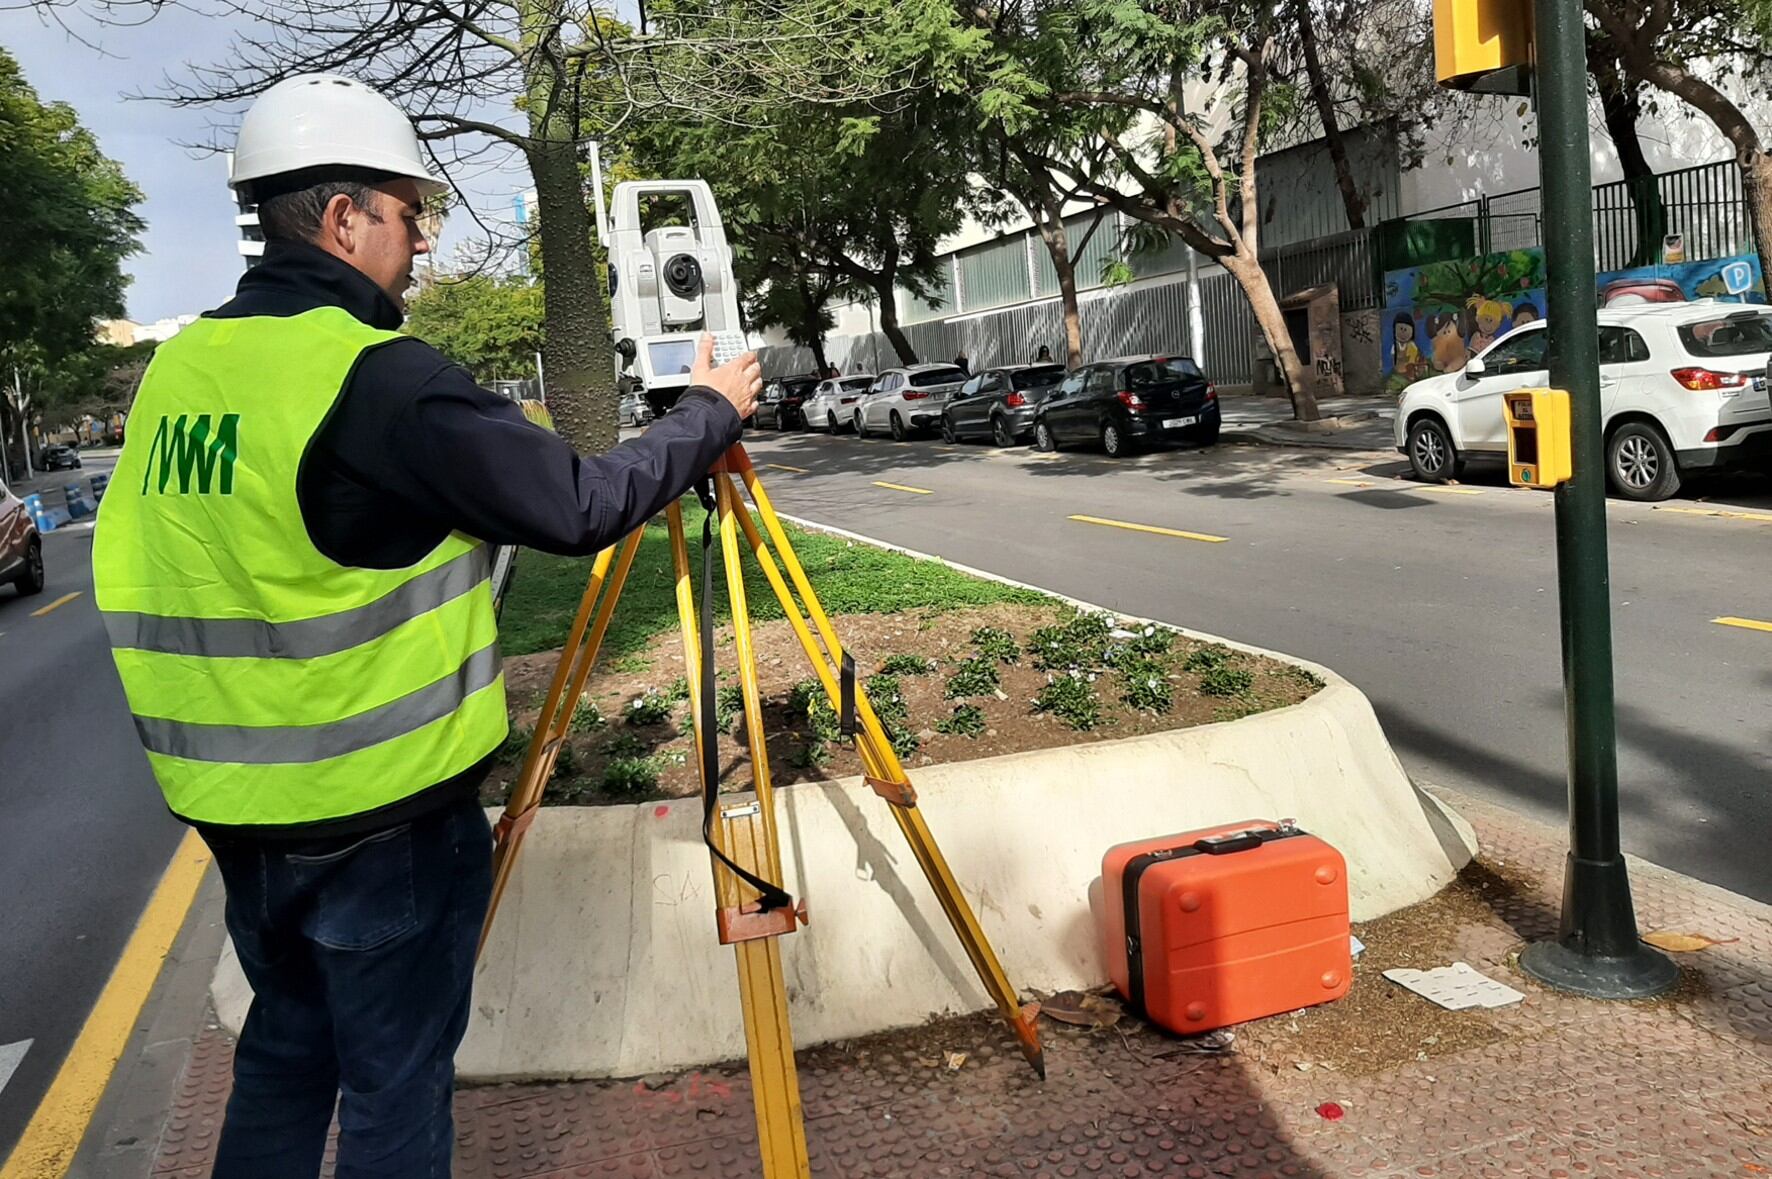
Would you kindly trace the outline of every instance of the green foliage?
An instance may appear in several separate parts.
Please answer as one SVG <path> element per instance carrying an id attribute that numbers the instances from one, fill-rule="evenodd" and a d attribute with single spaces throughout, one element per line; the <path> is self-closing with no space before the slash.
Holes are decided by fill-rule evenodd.
<path id="1" fill-rule="evenodd" d="M 744 714 L 744 698 L 742 686 L 734 684 L 719 688 L 716 693 L 715 714 L 716 728 L 722 732 L 735 733 L 737 729 L 737 722 Z"/>
<path id="2" fill-rule="evenodd" d="M 944 692 L 945 699 L 988 695 L 997 691 L 1001 685 L 996 662 L 980 655 L 975 655 L 959 662 L 955 670 L 948 678 Z"/>
<path id="3" fill-rule="evenodd" d="M 934 659 L 907 653 L 899 653 L 890 656 L 882 662 L 880 668 L 881 672 L 899 675 L 923 675 L 935 671 L 938 665 Z"/>
<path id="4" fill-rule="evenodd" d="M 569 732 L 573 734 L 585 734 L 602 728 L 607 724 L 596 703 L 581 699 L 575 707 L 568 725 Z"/>
<path id="5" fill-rule="evenodd" d="M 495 761 L 501 764 L 515 764 L 521 762 L 533 734 L 532 728 L 512 726 L 508 730 L 506 736 L 494 753 Z"/>
<path id="6" fill-rule="evenodd" d="M 1201 676 L 1199 691 L 1204 695 L 1216 697 L 1231 697 L 1241 695 L 1249 691 L 1253 685 L 1254 679 L 1253 674 L 1244 669 L 1230 666 L 1219 666 L 1207 671 Z"/>
<path id="7" fill-rule="evenodd" d="M 1006 601 L 1032 604 L 1047 601 L 1041 595 L 967 575 L 944 565 L 786 525 L 789 537 L 829 613 L 889 613 L 913 609 L 948 610 Z M 506 655 L 519 655 L 560 647 L 583 594 L 591 558 L 561 558 L 528 550 L 520 556 L 521 571 L 507 600 L 501 621 L 501 642 Z M 677 627 L 677 612 L 667 533 L 662 520 L 648 527 L 604 645 L 617 671 L 645 670 L 631 661 L 650 638 Z M 760 622 L 782 617 L 778 601 L 753 561 L 743 564 L 752 619 Z M 696 536 L 704 513 L 692 498 L 682 502 L 685 527 Z M 699 578 L 700 547 L 690 544 L 691 578 Z M 716 594 L 716 619 L 730 617 L 725 594 Z M 723 560 L 716 546 L 714 561 Z"/>
<path id="8" fill-rule="evenodd" d="M 535 355 L 543 346 L 543 286 L 520 276 L 501 278 L 476 275 L 461 279 L 443 280 L 429 285 L 411 300 L 404 331 L 427 341 L 446 356 L 465 367 L 483 383 L 498 379 L 518 379 L 534 376 Z"/>
<path id="9" fill-rule="evenodd" d="M 649 690 L 632 700 L 622 709 L 625 722 L 631 726 L 646 727 L 660 724 L 670 718 L 674 710 L 674 702 L 663 694 Z"/>
<path id="10" fill-rule="evenodd" d="M 0 349 L 12 360 L 50 374 L 61 359 L 93 349 L 94 320 L 122 316 L 126 284 L 122 261 L 139 251 L 144 222 L 135 211 L 143 196 L 116 162 L 103 155 L 93 134 L 81 125 L 73 107 L 64 102 L 43 103 L 12 56 L 0 48 L 0 187 L 0 312 Z"/>
<path id="11" fill-rule="evenodd" d="M 808 721 L 813 741 L 821 743 L 833 743 L 841 741 L 840 720 L 819 680 L 808 678 L 797 683 L 791 691 L 788 702 L 788 711 Z"/>
<path id="12" fill-rule="evenodd" d="M 630 732 L 618 732 L 605 741 L 601 748 L 603 753 L 614 758 L 629 758 L 643 756 L 647 751 L 646 744 Z"/>
<path id="13" fill-rule="evenodd" d="M 883 673 L 868 678 L 864 685 L 866 696 L 881 724 L 893 749 L 902 757 L 913 752 L 920 746 L 920 740 L 909 726 L 908 706 L 903 697 L 901 682 L 895 674 Z"/>
<path id="14" fill-rule="evenodd" d="M 1313 672 L 1305 668 L 1292 665 L 1286 665 L 1280 674 L 1289 679 L 1301 687 L 1313 692 L 1323 689 L 1326 685 L 1325 681 Z"/>
<path id="15" fill-rule="evenodd" d="M 1034 657 L 1035 667 L 1049 671 L 1088 670 L 1100 666 L 1105 660 L 1112 624 L 1106 615 L 1079 613 L 1065 623 L 1039 628 L 1031 637 L 1028 650 Z"/>
<path id="16" fill-rule="evenodd" d="M 1173 688 L 1166 674 L 1166 668 L 1159 660 L 1146 656 L 1135 656 L 1121 662 L 1118 667 L 1122 701 L 1136 710 L 1158 714 L 1167 713 L 1173 707 Z"/>
<path id="17" fill-rule="evenodd" d="M 618 795 L 643 795 L 657 788 L 660 772 L 660 767 L 657 758 L 645 756 L 625 756 L 613 758 L 605 764 L 600 786 L 606 793 Z"/>
<path id="18" fill-rule="evenodd" d="M 1052 676 L 1034 699 L 1034 707 L 1036 711 L 1049 713 L 1058 717 L 1073 729 L 1088 730 L 1095 728 L 1101 721 L 1099 696 L 1086 676 L 1072 671 Z"/>
<path id="19" fill-rule="evenodd" d="M 966 703 L 956 705 L 950 716 L 937 722 L 935 726 L 938 732 L 975 738 L 983 734 L 988 726 L 983 712 L 978 706 Z"/>
<path id="20" fill-rule="evenodd" d="M 1196 649 L 1185 658 L 1181 666 L 1183 672 L 1203 674 L 1225 667 L 1234 655 L 1230 649 L 1216 644 L 1212 644 Z"/>
<path id="21" fill-rule="evenodd" d="M 971 642 L 978 654 L 985 659 L 1012 664 L 1018 662 L 1020 649 L 1013 635 L 1004 629 L 986 626 L 974 630 L 971 636 Z"/>
<path id="22" fill-rule="evenodd" d="M 690 698 L 690 687 L 686 676 L 679 675 L 665 689 L 665 696 L 673 702 L 687 702 Z"/>

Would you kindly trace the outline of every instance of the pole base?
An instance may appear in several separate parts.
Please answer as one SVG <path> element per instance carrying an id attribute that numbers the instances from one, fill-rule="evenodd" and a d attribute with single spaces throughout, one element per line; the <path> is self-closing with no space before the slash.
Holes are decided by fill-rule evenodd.
<path id="1" fill-rule="evenodd" d="M 1556 989 L 1598 999 L 1627 1000 L 1649 998 L 1669 991 L 1678 981 L 1680 971 L 1672 960 L 1650 947 L 1639 943 L 1634 951 L 1619 957 L 1584 955 L 1559 942 L 1539 942 L 1528 946 L 1519 954 L 1520 969 L 1529 976 Z"/>

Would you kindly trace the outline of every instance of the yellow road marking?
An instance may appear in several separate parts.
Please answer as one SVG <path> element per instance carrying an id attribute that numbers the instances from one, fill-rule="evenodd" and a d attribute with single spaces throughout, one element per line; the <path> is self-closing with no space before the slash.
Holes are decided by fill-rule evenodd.
<path id="1" fill-rule="evenodd" d="M 38 609 L 32 613 L 31 617 L 40 617 L 46 615 L 82 595 L 80 591 L 75 591 L 67 594 L 51 603 Z"/>
<path id="2" fill-rule="evenodd" d="M 763 465 L 767 468 L 779 470 L 795 473 L 807 473 L 805 469 L 777 463 L 768 463 Z"/>
<path id="3" fill-rule="evenodd" d="M 1198 533 L 1155 526 L 1114 520 L 1084 515 L 1070 515 L 1068 519 L 1079 522 L 1143 532 L 1210 543 L 1224 543 L 1228 538 L 1214 535 Z"/>
<path id="4" fill-rule="evenodd" d="M 896 483 L 881 481 L 874 481 L 873 485 L 885 488 L 909 493 L 926 495 L 934 493 L 930 490 Z"/>
<path id="5" fill-rule="evenodd" d="M 1772 632 L 1772 622 L 1768 622 L 1735 617 L 1726 616 L 1713 619 L 1713 622 L 1722 625 L 1766 632 Z"/>
<path id="6" fill-rule="evenodd" d="M 1480 489 L 1429 484 L 1418 486 L 1418 490 L 1448 494 L 1469 495 L 1480 495 L 1485 493 Z"/>
<path id="7" fill-rule="evenodd" d="M 1369 481 L 1349 479 L 1333 478 L 1325 481 L 1332 484 L 1344 485 L 1365 488 L 1373 486 Z"/>
<path id="8" fill-rule="evenodd" d="M 1772 514 L 1734 511 L 1718 509 L 1676 508 L 1656 508 L 1657 511 L 1703 516 L 1768 522 L 1772 522 Z"/>
<path id="9" fill-rule="evenodd" d="M 145 908 L 110 977 L 44 1097 L 5 1164 L 0 1167 L 0 1179 L 60 1179 L 68 1169 L 172 945 L 188 913 L 212 856 L 195 831 L 187 831 Z"/>

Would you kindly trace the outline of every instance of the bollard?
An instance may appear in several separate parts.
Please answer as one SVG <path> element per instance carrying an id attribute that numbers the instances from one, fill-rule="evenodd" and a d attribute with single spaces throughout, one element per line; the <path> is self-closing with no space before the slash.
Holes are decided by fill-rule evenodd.
<path id="1" fill-rule="evenodd" d="M 52 515 L 43 505 L 40 493 L 33 493 L 24 497 L 22 501 L 25 505 L 40 533 L 46 533 L 54 530 L 59 526 Z"/>
<path id="2" fill-rule="evenodd" d="M 64 494 L 68 513 L 71 520 L 77 520 L 93 514 L 97 510 L 88 498 L 84 486 L 77 484 L 64 485 Z"/>
<path id="3" fill-rule="evenodd" d="M 101 473 L 96 473 L 89 477 L 92 498 L 95 504 L 101 502 L 108 484 L 109 474 Z"/>

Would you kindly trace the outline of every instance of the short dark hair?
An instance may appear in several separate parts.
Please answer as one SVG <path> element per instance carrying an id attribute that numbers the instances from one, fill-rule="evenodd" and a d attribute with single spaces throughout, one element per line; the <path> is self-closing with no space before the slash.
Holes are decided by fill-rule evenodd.
<path id="1" fill-rule="evenodd" d="M 374 185 L 391 178 L 392 174 L 368 169 L 331 167 L 302 170 L 253 182 L 249 195 L 256 201 L 260 226 L 267 240 L 290 240 L 310 242 L 319 236 L 325 209 L 335 196 L 346 195 L 355 207 L 376 217 Z"/>

